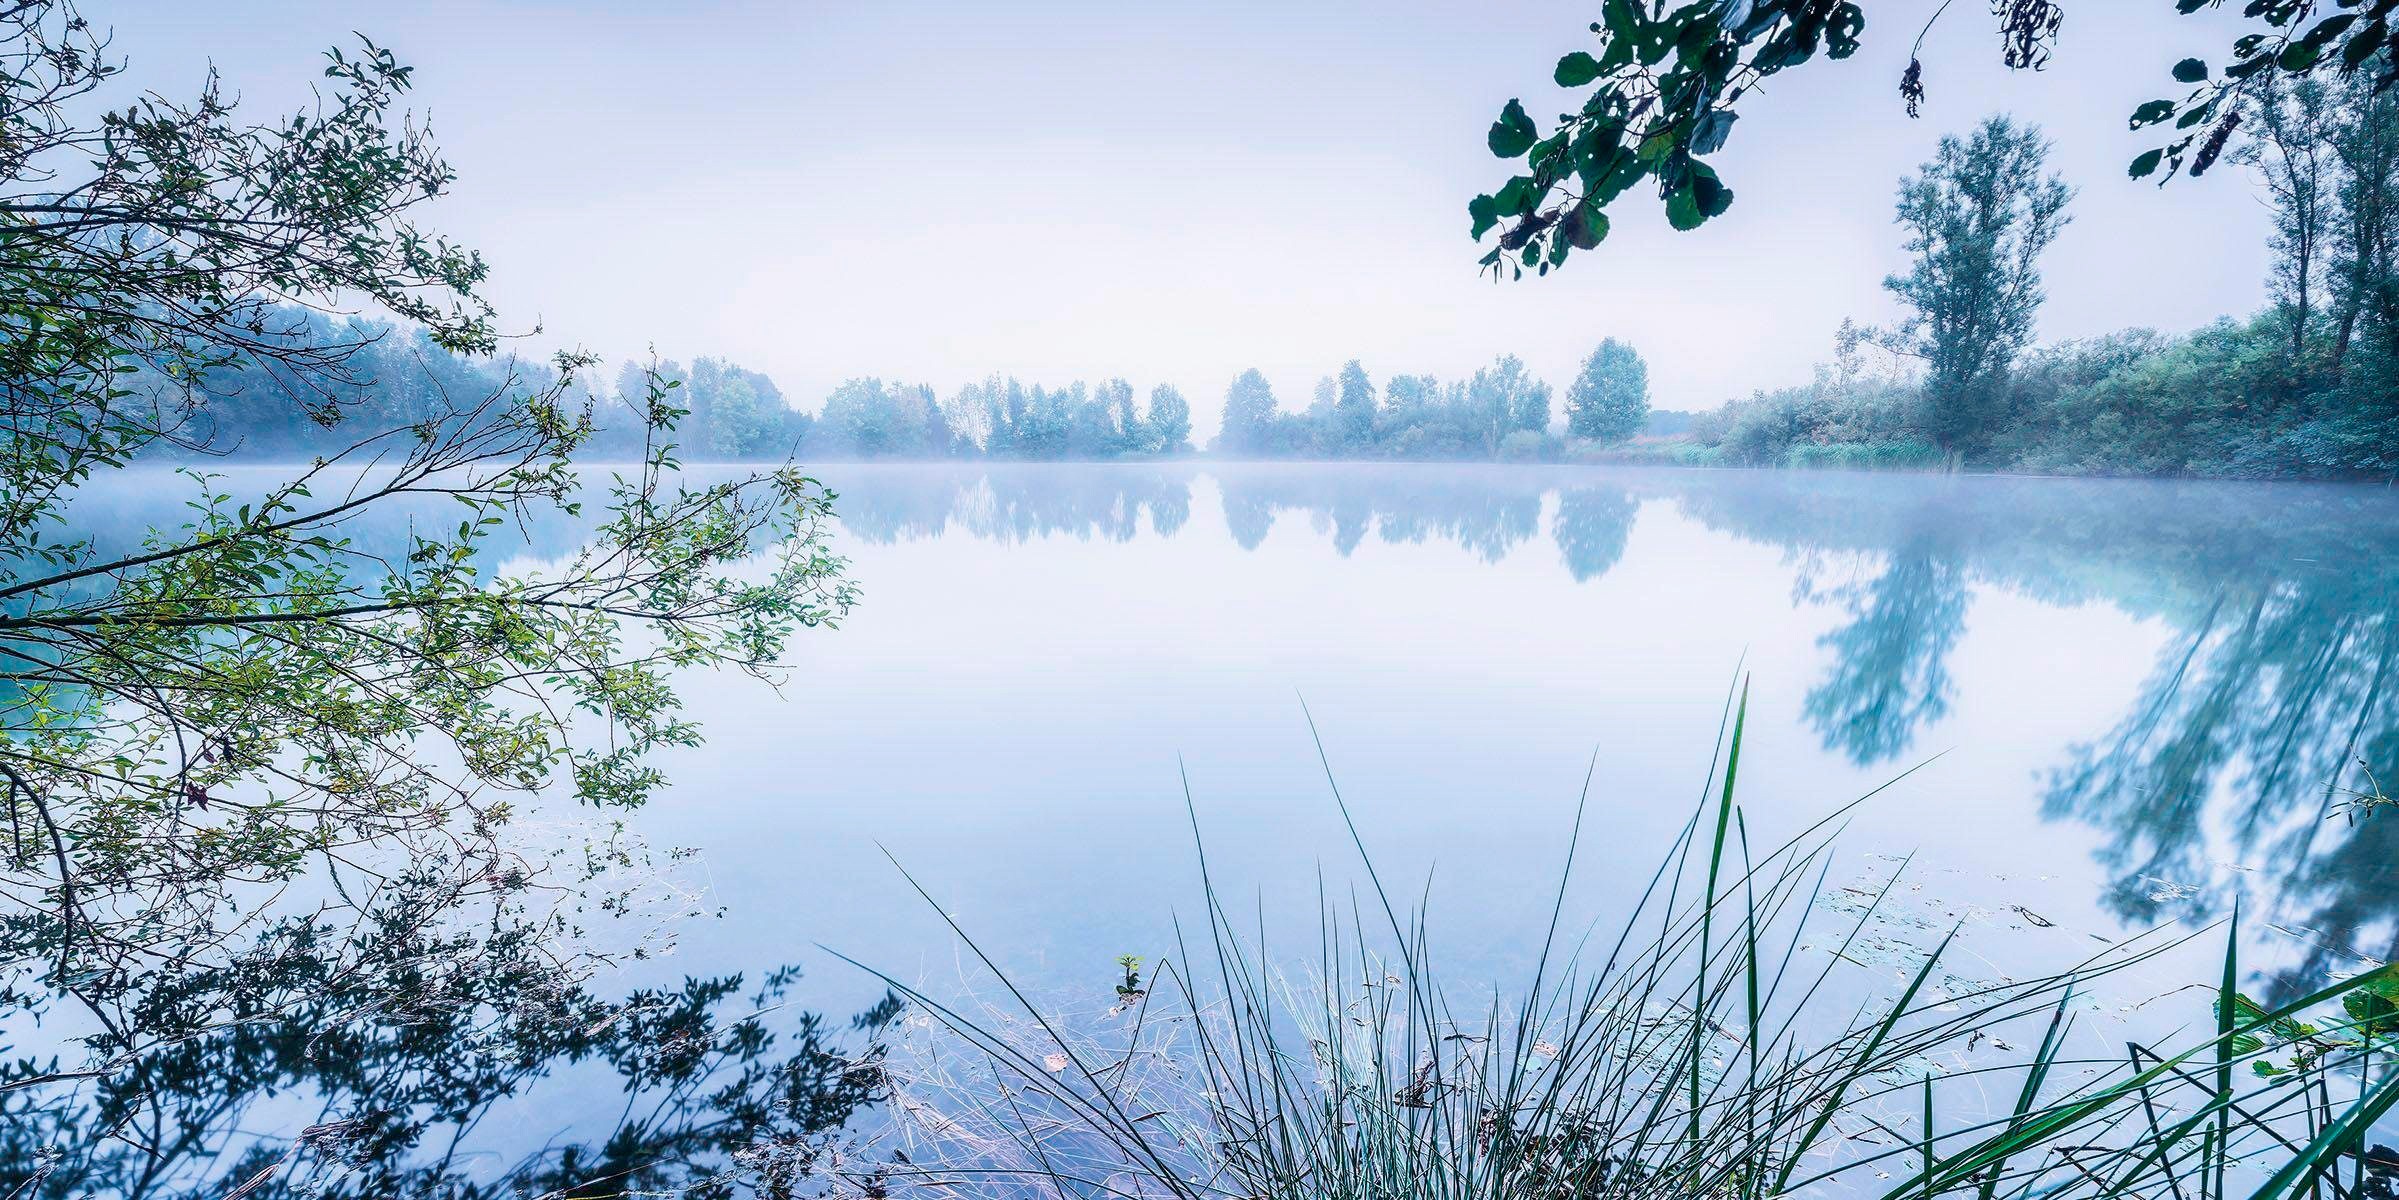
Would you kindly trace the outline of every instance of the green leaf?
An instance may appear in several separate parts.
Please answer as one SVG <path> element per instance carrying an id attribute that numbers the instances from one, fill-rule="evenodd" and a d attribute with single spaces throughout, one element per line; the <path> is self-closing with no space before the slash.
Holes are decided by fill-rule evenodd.
<path id="1" fill-rule="evenodd" d="M 1563 232 L 1565 239 L 1577 249 L 1591 250 L 1604 240 L 1610 230 L 1610 220 L 1597 204 L 1586 201 L 1570 212 L 1564 224 Z"/>
<path id="2" fill-rule="evenodd" d="M 1696 172 L 1691 182 L 1691 187 L 1695 201 L 1703 219 L 1715 218 L 1730 208 L 1733 198 L 1732 190 L 1722 184 L 1718 178 L 1704 167 L 1695 167 Z"/>
<path id="3" fill-rule="evenodd" d="M 1488 195 L 1477 195 L 1468 205 L 1469 214 L 1473 221 L 1472 238 L 1479 241 L 1499 220 L 1498 204 L 1494 196 Z"/>
<path id="4" fill-rule="evenodd" d="M 1538 130 L 1517 99 L 1511 99 L 1504 108 L 1500 117 L 1492 126 L 1487 136 L 1488 147 L 1495 156 L 1504 159 L 1516 158 L 1526 153 L 1538 139 Z"/>
<path id="5" fill-rule="evenodd" d="M 1675 39 L 1675 48 L 1679 64 L 1687 67 L 1699 63 L 1720 42 L 1721 26 L 1715 14 L 1707 14 L 1682 26 Z"/>
<path id="6" fill-rule="evenodd" d="M 2159 165 L 2163 156 L 2162 148 L 2147 150 L 2132 161 L 2129 170 L 2130 177 L 2135 179 L 2144 178 L 2153 173 Z"/>
<path id="7" fill-rule="evenodd" d="M 2367 59 L 2388 40 L 2390 32 L 2387 20 L 2378 18 L 2365 29 L 2347 39 L 2343 46 L 2342 61 L 2345 69 L 2354 70 L 2362 66 Z"/>
<path id="8" fill-rule="evenodd" d="M 1666 206 L 1667 214 L 1671 226 L 1678 231 L 1688 231 L 1696 229 L 1707 220 L 1690 183 L 1669 193 Z"/>
<path id="9" fill-rule="evenodd" d="M 1861 35 L 1865 25 L 1865 19 L 1861 8 L 1855 2 L 1843 2 L 1834 12 L 1825 32 L 1829 58 L 1839 60 L 1848 58 L 1859 48 Z"/>
<path id="10" fill-rule="evenodd" d="M 2204 60 L 2194 57 L 2180 60 L 2172 69 L 2172 77 L 2179 82 L 2190 84 L 2202 82 L 2207 78 L 2208 70 Z"/>
<path id="11" fill-rule="evenodd" d="M 2158 99 L 2141 104 L 2130 117 L 2130 128 L 2137 130 L 2145 126 L 2162 121 L 2173 115 L 2176 110 L 2176 104 L 2170 100 Z"/>
<path id="12" fill-rule="evenodd" d="M 1690 151 L 1695 155 L 1709 154 L 1722 149 L 1739 114 L 1727 110 L 1717 109 L 1706 112 L 1695 125 L 1690 140 Z"/>
<path id="13" fill-rule="evenodd" d="M 2330 15 L 2307 31 L 2302 40 L 2308 44 L 2323 48 L 2357 21 L 2358 14 L 2353 12 Z"/>
<path id="14" fill-rule="evenodd" d="M 2277 61 L 2276 56 L 2269 54 L 2259 54 L 2228 66 L 2224 69 L 2223 74 L 2227 79 L 2236 81 L 2244 79 L 2274 65 Z"/>
<path id="15" fill-rule="evenodd" d="M 1494 197 L 1498 216 L 1503 218 L 1521 216 L 1532 212 L 1538 204 L 1543 191 L 1530 176 L 1515 176 Z"/>
<path id="16" fill-rule="evenodd" d="M 1602 0 L 1602 21 L 1612 39 L 1620 41 L 1638 37 L 1646 20 L 1639 6 L 1632 0 Z"/>
<path id="17" fill-rule="evenodd" d="M 1598 78 L 1604 73 L 1600 63 L 1593 55 L 1583 51 L 1575 51 L 1564 56 L 1558 61 L 1554 73 L 1555 82 L 1562 87 L 1573 88 L 1585 86 Z"/>
<path id="18" fill-rule="evenodd" d="M 2323 48 L 2321 44 L 2304 41 L 2296 41 L 2285 47 L 2277 61 L 2284 71 L 2302 72 L 2311 68 L 2321 57 Z"/>

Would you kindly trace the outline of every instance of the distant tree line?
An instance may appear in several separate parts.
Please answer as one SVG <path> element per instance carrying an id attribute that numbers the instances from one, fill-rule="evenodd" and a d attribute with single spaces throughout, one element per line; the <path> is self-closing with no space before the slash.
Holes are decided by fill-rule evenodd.
<path id="1" fill-rule="evenodd" d="M 796 408 L 769 376 L 717 358 L 622 364 L 610 390 L 575 384 L 572 392 L 593 427 L 585 448 L 588 458 L 638 457 L 654 402 L 681 410 L 678 452 L 686 460 L 781 460 L 799 452 L 818 458 L 1114 459 L 1164 457 L 1190 452 L 1190 405 L 1174 386 L 1157 385 L 1143 402 L 1124 379 L 1047 388 L 997 376 L 962 388 L 945 401 L 927 386 L 858 377 L 839 385 L 815 414 Z M 287 459 L 336 454 L 366 432 L 413 425 L 453 412 L 457 397 L 483 394 L 508 383 L 553 382 L 549 367 L 452 355 L 417 331 L 385 325 L 337 322 L 312 313 L 299 315 L 321 339 L 340 338 L 359 345 L 342 380 L 296 379 L 250 362 L 225 363 L 196 374 L 143 373 L 128 388 L 166 399 L 187 428 L 185 441 L 215 454 Z M 662 398 L 650 394 L 652 378 L 668 385 Z"/>
<path id="2" fill-rule="evenodd" d="M 1808 383 L 1760 392 L 1707 412 L 1652 412 L 1643 356 L 1616 338 L 1599 342 L 1560 398 L 1516 356 L 1506 354 L 1461 380 L 1402 373 L 1376 378 L 1356 359 L 1317 383 L 1306 405 L 1286 405 L 1260 371 L 1244 370 L 1225 390 L 1213 454 L 1233 458 L 1526 461 L 1620 459 L 1705 465 L 1954 468 L 2060 473 L 2389 479 L 2399 475 L 2399 203 L 2399 101 L 2361 76 L 2266 82 L 2242 96 L 2244 124 L 2258 135 L 2226 159 L 2253 172 L 2273 213 L 2268 308 L 2176 337 L 2139 329 L 2043 347 L 2032 344 L 2044 292 L 2039 260 L 2068 222 L 2073 189 L 2048 168 L 2049 144 L 2039 129 L 1999 116 L 1941 142 L 1934 156 L 1900 184 L 1896 211 L 1909 265 L 1884 281 L 1902 315 L 1879 328 L 1843 323 L 1831 358 Z M 839 385 L 813 414 L 799 409 L 763 374 L 709 358 L 654 366 L 680 409 L 686 459 L 958 458 L 1031 461 L 1149 459 L 1191 452 L 1191 403 L 1169 384 L 1141 393 L 1122 378 L 1050 388 L 995 376 L 941 397 L 931 387 L 861 377 Z M 447 396 L 489 389 L 496 368 L 450 354 L 419 335 L 392 329 L 360 356 L 350 380 L 288 402 L 294 384 L 254 365 L 213 367 L 196 419 L 233 428 L 244 451 L 291 456 L 346 444 L 343 417 L 366 413 L 373 429 L 443 410 Z M 628 365 L 613 393 L 584 395 L 596 427 L 591 454 L 639 454 L 647 369 Z"/>
<path id="3" fill-rule="evenodd" d="M 1504 355 L 1466 379 L 1445 381 L 1429 375 L 1393 375 L 1378 392 L 1361 362 L 1352 359 L 1336 375 L 1319 381 L 1307 409 L 1285 412 L 1264 376 L 1253 368 L 1235 379 L 1227 391 L 1215 451 L 1228 456 L 1390 459 L 1481 459 L 1534 460 L 1559 458 L 1580 443 L 1619 443 L 1639 433 L 1649 412 L 1646 363 L 1628 344 L 1608 338 L 1589 356 L 1566 396 L 1563 428 L 1553 427 L 1553 390 L 1514 355 Z"/>
<path id="4" fill-rule="evenodd" d="M 681 409 L 679 453 L 687 460 L 874 459 L 1112 460 L 1174 457 L 1193 452 L 1191 404 L 1177 387 L 1160 383 L 1143 395 L 1122 378 L 1050 388 L 996 375 L 941 396 L 930 386 L 865 377 L 844 381 L 811 413 L 796 407 L 767 375 L 716 358 L 621 365 L 611 390 L 578 384 L 575 392 L 593 427 L 588 455 L 639 457 L 652 403 Z M 1229 457 L 1552 460 L 1576 445 L 1618 443 L 1640 432 L 1648 413 L 1647 366 L 1630 346 L 1610 338 L 1593 353 L 1567 393 L 1563 425 L 1553 426 L 1553 389 L 1510 354 L 1463 380 L 1443 381 L 1428 375 L 1393 375 L 1380 390 L 1356 360 L 1319 383 L 1308 409 L 1286 412 L 1261 372 L 1246 370 L 1228 387 L 1213 452 Z M 194 443 L 252 457 L 299 458 L 336 453 L 356 439 L 353 431 L 415 424 L 449 411 L 455 396 L 477 394 L 546 369 L 453 355 L 406 328 L 354 324 L 336 329 L 330 319 L 308 313 L 319 337 L 342 337 L 363 346 L 340 382 L 290 380 L 248 362 L 215 366 L 204 379 L 149 375 L 138 386 L 153 393 L 180 393 L 185 419 L 208 433 Z M 662 399 L 650 393 L 652 379 L 669 384 Z"/>

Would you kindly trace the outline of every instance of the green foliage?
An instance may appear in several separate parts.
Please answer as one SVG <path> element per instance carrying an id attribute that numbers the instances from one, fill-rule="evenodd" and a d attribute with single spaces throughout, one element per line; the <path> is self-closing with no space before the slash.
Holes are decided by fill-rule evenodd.
<path id="1" fill-rule="evenodd" d="M 644 370 L 608 416 L 632 461 L 610 473 L 585 466 L 601 405 L 582 381 L 593 361 L 569 353 L 536 370 L 468 361 L 494 348 L 480 259 L 412 223 L 451 178 L 420 123 L 396 108 L 410 72 L 379 47 L 330 54 L 324 97 L 306 113 L 245 125 L 212 84 L 188 105 L 145 92 L 106 107 L 117 68 L 96 32 L 60 0 L 35 0 L 0 16 L 0 508 L 0 959 L 12 972 L 0 1011 L 82 1032 L 90 1063 L 10 1070 L 0 1093 L 44 1113 L 47 1091 L 83 1079 L 104 1090 L 213 1045 L 234 1045 L 338 994 L 343 1015 L 400 1003 L 436 962 L 370 963 L 392 890 L 438 866 L 417 892 L 454 907 L 413 913 L 424 931 L 448 930 L 474 896 L 518 890 L 529 870 L 508 828 L 516 807 L 534 797 L 615 810 L 644 803 L 661 785 L 655 754 L 698 742 L 670 680 L 709 667 L 778 677 L 782 648 L 798 631 L 837 623 L 855 596 L 823 538 L 832 496 L 796 468 L 687 476 L 672 439 L 691 416 L 683 380 Z M 179 525 L 96 531 L 69 514 L 86 484 L 122 475 L 141 456 L 195 459 L 255 438 L 290 464 L 270 478 L 158 470 L 142 479 L 190 499 Z M 771 406 L 758 377 L 701 363 L 690 381 L 738 432 Z M 269 929 L 324 958 L 270 979 L 247 975 L 251 939 Z M 503 571 L 522 529 L 573 528 L 567 549 Z M 92 1135 L 162 1128 L 164 1114 L 105 1111 Z M 571 943 L 535 947 L 561 973 L 585 961 Z M 363 302 L 411 329 L 329 315 Z M 111 1093 L 121 1109 L 167 1098 L 140 1086 Z M 620 901 L 596 885 L 583 899 L 602 909 Z M 510 917 L 471 927 L 501 939 Z M 213 1002 L 186 992 L 226 982 Z"/>
<path id="2" fill-rule="evenodd" d="M 1923 363 L 1921 375 L 1861 380 L 1854 361 L 1863 333 L 1845 324 L 1835 366 L 1810 386 L 1760 394 L 1695 422 L 1690 437 L 1737 463 L 1752 465 L 1933 465 L 1950 457 L 1974 467 L 2055 473 L 2393 479 L 2399 468 L 2399 220 L 2399 99 L 2377 95 L 2363 82 L 2301 80 L 2283 92 L 2261 85 L 2248 110 L 2261 138 L 2243 157 L 2259 169 L 2276 215 L 2270 310 L 2249 322 L 2223 321 L 2173 340 L 2140 330 L 2027 352 L 2033 313 L 2040 297 L 2036 257 L 2062 218 L 2065 188 L 2041 174 L 2038 134 L 1994 119 L 1969 140 L 1945 139 L 1940 154 L 1901 189 L 1900 214 L 1916 261 L 1886 284 L 1910 305 L 1909 318 L 1871 340 Z"/>
<path id="3" fill-rule="evenodd" d="M 1619 443 L 1641 432 L 1649 415 L 1648 375 L 1645 361 L 1633 347 L 1616 339 L 1604 339 L 1583 364 L 1567 395 L 1567 428 L 1572 435 L 1608 443 Z"/>
<path id="4" fill-rule="evenodd" d="M 1243 453 L 1267 452 L 1276 449 L 1277 430 L 1282 418 L 1277 399 L 1264 375 L 1254 368 L 1244 371 L 1227 388 L 1216 447 L 1222 452 Z"/>
<path id="5" fill-rule="evenodd" d="M 1729 209 L 1733 193 L 1704 159 L 1726 146 L 1745 97 L 1765 79 L 1817 57 L 1840 61 L 1854 54 L 1867 26 L 1864 0 L 1757 0 L 1733 5 L 1706 0 L 1599 0 L 1594 49 L 1570 51 L 1556 63 L 1551 79 L 1561 88 L 1587 91 L 1547 132 L 1518 99 L 1509 100 L 1487 138 L 1488 148 L 1515 171 L 1502 186 L 1470 201 L 1471 235 L 1478 242 L 1497 231 L 1496 243 L 1479 261 L 1496 276 L 1547 272 L 1606 236 L 1606 209 L 1639 184 L 1655 191 L 1673 228 L 1692 230 Z M 2251 30 L 2237 38 L 2219 69 L 2196 57 L 2176 61 L 2168 75 L 2189 90 L 2180 98 L 2145 101 L 2131 113 L 2131 128 L 2169 127 L 2170 141 L 2138 154 L 2129 168 L 2133 178 L 2205 173 L 2221 159 L 2242 123 L 2243 94 L 2253 88 L 2334 76 L 2380 92 L 2399 79 L 2399 61 L 2391 53 L 2399 0 L 2357 0 L 2334 11 L 2294 0 L 2260 0 L 2241 11 Z M 2048 61 L 2063 19 L 2057 0 L 2010 0 L 1992 5 L 2006 66 L 2036 70 Z M 1911 117 L 1923 98 L 1923 64 L 1912 59 L 1899 85 Z M 2181 14 L 2218 9 L 2213 0 L 2174 0 Z M 2137 47 L 2117 49 L 2133 62 Z"/>
<path id="6" fill-rule="evenodd" d="M 948 421 L 929 388 L 887 384 L 877 378 L 847 380 L 826 399 L 819 421 L 827 447 L 862 458 L 945 454 L 951 441 Z"/>
<path id="7" fill-rule="evenodd" d="M 700 358 L 687 371 L 671 361 L 657 365 L 660 376 L 678 381 L 680 403 L 691 412 L 684 422 L 691 432 L 690 457 L 713 461 L 786 461 L 806 443 L 811 451 L 819 448 L 809 440 L 815 422 L 809 415 L 793 410 L 770 377 L 715 358 Z M 644 392 L 643 370 L 628 362 L 619 371 L 615 407 L 596 423 L 591 453 L 595 456 L 637 448 L 636 438 L 643 427 L 635 404 Z"/>
<path id="8" fill-rule="evenodd" d="M 1185 453 L 1190 449 L 1191 413 L 1190 405 L 1180 391 L 1171 385 L 1158 384 L 1150 392 L 1146 431 L 1148 437 L 1145 449 L 1152 453 L 1172 456 Z"/>
<path id="9" fill-rule="evenodd" d="M 1260 457 L 1535 460 L 1555 457 L 1560 447 L 1548 433 L 1552 389 L 1532 375 L 1520 358 L 1506 354 L 1465 380 L 1445 383 L 1429 376 L 1394 376 L 1387 380 L 1382 403 L 1376 404 L 1365 369 L 1353 360 L 1338 377 L 1320 382 L 1318 401 L 1306 414 L 1282 413 L 1264 379 L 1254 369 L 1237 379 L 1228 393 L 1225 430 L 1214 447 L 1218 453 Z"/>
<path id="10" fill-rule="evenodd" d="M 1372 384 L 1360 363 L 1353 359 L 1340 370 L 1337 383 L 1337 397 L 1333 414 L 1339 448 L 1346 449 L 1366 446 L 1373 440 L 1376 412 L 1376 398 Z"/>
<path id="11" fill-rule="evenodd" d="M 1970 138 L 1943 137 L 1934 157 L 1900 185 L 1897 219 L 1906 230 L 1911 269 L 1884 282 L 1907 307 L 1906 317 L 1881 338 L 1887 346 L 1923 361 L 1924 431 L 1943 449 L 1971 453 L 1980 449 L 1999 390 L 2018 353 L 2029 344 L 2042 295 L 2038 259 L 2067 220 L 2064 209 L 2073 192 L 2054 174 L 2042 176 L 2049 145 L 2037 129 L 1996 116 L 1983 121 Z"/>
<path id="12" fill-rule="evenodd" d="M 1170 456 L 1189 451 L 1190 407 L 1177 388 L 1161 384 L 1152 389 L 1144 412 L 1130 383 L 1111 378 L 1095 387 L 1079 381 L 1063 388 L 1049 389 L 995 376 L 963 388 L 935 410 L 946 430 L 941 441 L 929 438 L 898 442 L 888 453 L 925 457 L 977 457 L 1035 460 L 1097 460 Z"/>

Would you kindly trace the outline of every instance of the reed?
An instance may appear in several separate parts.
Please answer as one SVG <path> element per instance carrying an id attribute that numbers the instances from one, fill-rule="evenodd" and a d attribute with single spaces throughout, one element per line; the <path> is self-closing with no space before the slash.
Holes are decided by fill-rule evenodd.
<path id="1" fill-rule="evenodd" d="M 2241 995 L 2236 917 L 2208 930 L 2141 936 L 2027 981 L 1980 982 L 1947 971 L 1956 929 L 1924 946 L 1911 970 L 1876 988 L 1851 955 L 1891 902 L 1893 877 L 1846 915 L 1823 904 L 1834 838 L 1857 799 L 1781 844 L 1753 848 L 1737 795 L 1747 687 L 1728 706 L 1703 799 L 1612 936 L 1570 935 L 1561 922 L 1589 807 L 1587 778 L 1538 959 L 1517 987 L 1456 989 L 1440 976 L 1422 907 L 1396 903 L 1329 768 L 1326 774 L 1370 884 L 1363 898 L 1338 905 L 1320 889 L 1317 943 L 1301 984 L 1265 951 L 1264 920 L 1236 921 L 1211 873 L 1189 790 L 1206 923 L 1142 983 L 1132 971 L 1113 1009 L 1083 1016 L 1036 1004 L 962 927 L 953 929 L 999 984 L 990 1000 L 945 1001 L 885 975 L 941 1036 L 944 1050 L 895 1075 L 897 1178 L 973 1195 L 1284 1200 L 1745 1200 L 1799 1193 L 2011 1200 L 2033 1197 L 2344 1200 L 2390 1184 L 2364 1135 L 2399 1099 L 2389 1057 L 2399 983 L 2385 966 L 2267 1008 Z M 2220 931 L 2226 943 L 2212 1029 L 2173 1046 L 2091 1050 L 2075 1030 L 2083 999 L 2102 981 Z"/>

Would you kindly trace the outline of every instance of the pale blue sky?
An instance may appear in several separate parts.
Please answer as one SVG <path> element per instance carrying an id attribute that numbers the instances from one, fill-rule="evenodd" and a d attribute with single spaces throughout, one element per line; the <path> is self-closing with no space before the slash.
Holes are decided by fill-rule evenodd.
<path id="1" fill-rule="evenodd" d="M 296 102 L 324 46 L 362 29 L 418 66 L 418 96 L 462 176 L 437 221 L 494 260 L 492 295 L 513 325 L 610 354 L 722 355 L 771 373 L 807 408 L 843 376 L 873 374 L 951 387 L 994 371 L 1048 382 L 1115 375 L 1182 386 L 1210 428 L 1226 381 L 1244 366 L 1264 369 L 1288 404 L 1351 356 L 1381 379 L 1396 371 L 1458 374 L 1510 350 L 1560 386 L 1601 336 L 1626 337 L 1648 355 L 1658 404 L 1694 408 L 1806 375 L 1843 317 L 1888 318 L 1879 280 L 1902 262 L 1889 207 L 1895 183 L 1942 135 L 2002 109 L 2045 125 L 2081 198 L 2050 260 L 2044 338 L 2083 336 L 2133 324 L 2178 331 L 2261 303 L 2264 212 L 2239 169 L 2158 189 L 2124 179 L 2123 163 L 2149 143 L 2124 128 L 2134 103 L 2172 91 L 2165 67 L 2186 54 L 2222 57 L 2226 19 L 2174 17 L 2170 0 L 2084 0 L 2070 5 L 2058 63 L 2042 74 L 2003 71 L 1983 4 L 1955 4 L 1925 50 L 1931 97 L 1923 120 L 1908 121 L 1893 89 L 1917 26 L 1938 1 L 1880 0 L 1859 57 L 1786 72 L 1753 99 L 1719 167 L 1740 198 L 1727 216 L 1695 234 L 1674 234 L 1647 199 L 1624 205 L 1610 243 L 1557 278 L 1496 286 L 1477 277 L 1463 204 L 1504 177 L 1481 143 L 1492 115 L 1512 95 L 1545 116 L 1567 106 L 1547 75 L 1558 54 L 1587 45 L 1596 0 L 1505 3 L 571 4 L 144 3 L 87 3 L 151 87 L 188 92 L 211 60 L 260 112 Z"/>

